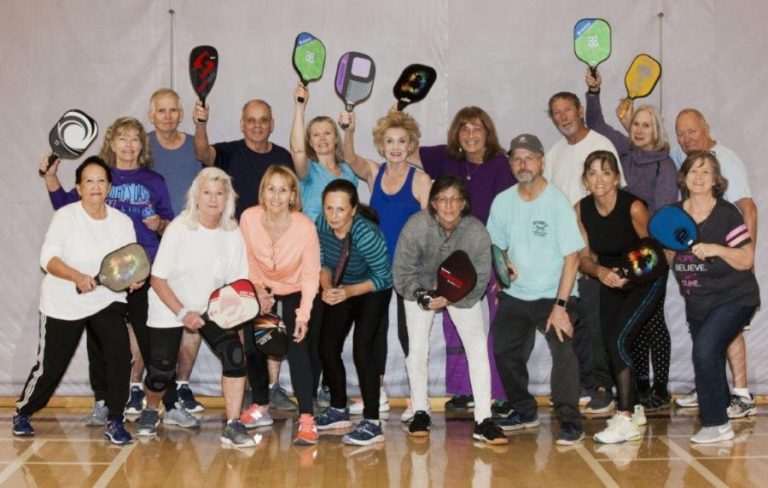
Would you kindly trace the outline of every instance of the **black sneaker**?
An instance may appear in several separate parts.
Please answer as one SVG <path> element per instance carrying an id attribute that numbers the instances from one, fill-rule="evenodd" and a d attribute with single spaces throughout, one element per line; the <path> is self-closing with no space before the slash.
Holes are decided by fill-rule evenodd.
<path id="1" fill-rule="evenodd" d="M 520 412 L 512 410 L 514 411 L 507 417 L 499 417 L 494 419 L 497 425 L 504 431 L 511 431 L 520 429 L 537 427 L 540 423 L 539 416 L 535 413 L 529 417 Z"/>
<path id="2" fill-rule="evenodd" d="M 580 426 L 572 422 L 562 422 L 560 432 L 556 441 L 556 444 L 561 445 L 574 445 L 580 443 L 585 437 L 583 430 Z"/>
<path id="3" fill-rule="evenodd" d="M 508 444 L 508 440 L 499 426 L 490 418 L 486 418 L 480 423 L 475 423 L 475 427 L 473 435 L 473 439 L 485 442 L 485 443 L 493 445 L 499 445 Z"/>
<path id="4" fill-rule="evenodd" d="M 611 411 L 614 407 L 614 401 L 612 392 L 602 387 L 594 389 L 593 395 L 586 407 L 585 412 L 588 413 L 606 413 Z"/>
<path id="5" fill-rule="evenodd" d="M 494 400 L 492 404 L 491 409 L 493 417 L 505 417 L 509 416 L 512 412 L 512 407 L 508 401 L 504 400 Z"/>
<path id="6" fill-rule="evenodd" d="M 454 395 L 450 400 L 445 403 L 445 411 L 464 411 L 468 410 L 473 409 L 475 405 L 473 395 Z"/>
<path id="7" fill-rule="evenodd" d="M 416 412 L 408 427 L 409 435 L 416 437 L 425 437 L 429 435 L 431 420 L 429 414 L 422 410 Z"/>
<path id="8" fill-rule="evenodd" d="M 641 399 L 639 403 L 644 407 L 646 412 L 655 412 L 666 409 L 670 406 L 671 396 L 668 391 L 655 388 L 654 386 L 651 390 L 649 395 Z"/>

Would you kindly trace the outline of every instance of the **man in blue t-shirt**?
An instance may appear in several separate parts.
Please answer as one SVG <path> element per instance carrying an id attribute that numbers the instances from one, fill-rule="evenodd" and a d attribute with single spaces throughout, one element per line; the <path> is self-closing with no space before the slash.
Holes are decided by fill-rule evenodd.
<path id="1" fill-rule="evenodd" d="M 577 254 L 584 246 L 575 213 L 566 196 L 543 176 L 544 151 L 538 137 L 528 134 L 521 134 L 512 140 L 508 154 L 512 171 L 518 183 L 498 195 L 492 203 L 487 227 L 493 244 L 506 251 L 512 283 L 498 294 L 499 308 L 491 326 L 496 364 L 512 413 L 494 419 L 503 430 L 515 430 L 539 426 L 536 400 L 528 391 L 527 363 L 533 348 L 533 338 L 536 328 L 544 334 L 552 356 L 551 389 L 554 406 L 561 428 L 556 443 L 562 445 L 574 445 L 584 439 L 578 402 L 580 393 L 578 360 L 572 345 L 573 330 L 578 319 L 575 282 L 579 262 Z"/>

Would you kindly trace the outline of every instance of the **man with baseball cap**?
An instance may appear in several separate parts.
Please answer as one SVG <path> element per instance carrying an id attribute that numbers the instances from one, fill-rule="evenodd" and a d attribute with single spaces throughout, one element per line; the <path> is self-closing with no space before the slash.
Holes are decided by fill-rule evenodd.
<path id="1" fill-rule="evenodd" d="M 544 334 L 552 357 L 551 388 L 555 411 L 561 427 L 556 444 L 569 445 L 581 442 L 584 437 L 578 403 L 580 390 L 578 361 L 572 346 L 573 330 L 578 318 L 574 284 L 578 267 L 578 253 L 584 246 L 574 210 L 566 196 L 542 175 L 545 162 L 543 146 L 537 136 L 522 134 L 512 139 L 508 154 L 512 171 L 518 183 L 495 198 L 491 207 L 488 225 L 492 243 L 506 250 L 512 283 L 499 294 L 499 308 L 491 326 L 496 363 L 512 412 L 506 417 L 494 419 L 505 430 L 515 430 L 539 426 L 536 400 L 528 391 L 527 363 L 533 348 L 533 336 L 536 329 Z"/>

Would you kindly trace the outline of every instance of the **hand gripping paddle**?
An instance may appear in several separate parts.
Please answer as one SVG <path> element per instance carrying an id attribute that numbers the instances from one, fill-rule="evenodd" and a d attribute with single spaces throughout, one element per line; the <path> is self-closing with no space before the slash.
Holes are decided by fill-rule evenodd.
<path id="1" fill-rule="evenodd" d="M 319 80 L 322 76 L 324 69 L 326 54 L 326 48 L 322 42 L 311 34 L 306 32 L 302 32 L 296 36 L 293 54 L 293 64 L 294 68 L 300 77 L 302 84 L 306 87 L 309 82 Z M 305 100 L 301 96 L 298 100 L 302 104 Z"/>
<path id="2" fill-rule="evenodd" d="M 475 286 L 477 282 L 477 275 L 474 267 L 466 252 L 460 250 L 455 251 L 442 262 L 438 268 L 437 273 L 437 287 L 433 296 L 441 296 L 446 298 L 449 302 L 453 303 L 457 302 L 466 296 Z"/>
<path id="3" fill-rule="evenodd" d="M 49 166 L 58 158 L 71 159 L 76 158 L 83 154 L 98 135 L 98 126 L 95 120 L 80 110 L 73 109 L 64 113 L 49 132 L 49 141 L 52 151 L 44 170 L 39 169 L 39 173 L 42 177 L 47 171 Z"/>
<path id="4" fill-rule="evenodd" d="M 688 251 L 698 241 L 698 228 L 694 220 L 680 207 L 673 205 L 665 205 L 657 210 L 650 219 L 648 223 L 648 229 L 651 236 L 653 237 L 666 248 L 676 251 Z"/>
<path id="5" fill-rule="evenodd" d="M 393 88 L 394 97 L 398 100 L 397 110 L 401 111 L 409 104 L 418 102 L 424 99 L 434 84 L 436 79 L 436 73 L 435 69 L 429 66 L 418 64 L 411 64 L 405 68 L 396 82 Z"/>
<path id="6" fill-rule="evenodd" d="M 341 56 L 338 62 L 335 81 L 335 90 L 337 94 L 345 103 L 345 110 L 349 112 L 354 110 L 355 105 L 363 101 L 369 97 L 372 91 L 373 84 L 375 77 L 375 66 L 374 62 L 368 55 L 356 52 L 347 52 Z"/>
<path id="7" fill-rule="evenodd" d="M 621 101 L 619 118 L 623 118 L 631 106 L 632 100 L 648 96 L 653 90 L 660 79 L 662 70 L 659 62 L 652 57 L 646 54 L 638 54 L 634 59 L 626 73 L 625 78 L 625 85 L 627 92 L 627 97 Z"/>
<path id="8" fill-rule="evenodd" d="M 507 265 L 508 259 L 507 251 L 500 248 L 493 243 L 491 247 L 493 265 L 497 278 L 504 288 L 508 288 L 511 284 L 511 273 L 508 264 Z"/>
<path id="9" fill-rule="evenodd" d="M 641 285 L 651 282 L 660 276 L 668 270 L 667 260 L 662 248 L 655 239 L 649 237 L 641 239 L 640 243 L 622 255 L 622 263 L 618 271 L 619 276 L 624 277 L 633 283 Z"/>
<path id="10" fill-rule="evenodd" d="M 189 69 L 192 86 L 202 105 L 205 106 L 206 98 L 213 86 L 216 79 L 219 60 L 218 52 L 215 47 L 203 45 L 194 47 L 190 54 Z"/>
<path id="11" fill-rule="evenodd" d="M 112 251 L 103 258 L 98 274 L 95 278 L 96 283 L 105 286 L 111 290 L 116 292 L 120 292 L 127 289 L 132 285 L 146 280 L 150 272 L 150 264 L 148 256 L 144 248 L 139 243 L 132 243 Z M 82 293 L 79 287 L 77 290 L 78 294 Z"/>
<path id="12" fill-rule="evenodd" d="M 207 310 L 201 317 L 206 321 L 211 320 L 223 329 L 230 329 L 254 319 L 260 313 L 260 305 L 257 298 L 255 289 L 250 281 L 246 279 L 240 279 L 214 290 L 209 297 Z"/>
<path id="13" fill-rule="evenodd" d="M 607 59 L 611 53 L 611 28 L 607 21 L 597 18 L 586 18 L 578 21 L 574 27 L 574 50 L 576 57 L 585 63 L 589 66 L 593 77 L 597 76 L 596 69 L 598 65 Z"/>

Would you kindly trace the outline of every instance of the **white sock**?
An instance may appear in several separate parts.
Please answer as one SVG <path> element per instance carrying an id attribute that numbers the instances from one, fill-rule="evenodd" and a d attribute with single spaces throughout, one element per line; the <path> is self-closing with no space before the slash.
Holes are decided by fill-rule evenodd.
<path id="1" fill-rule="evenodd" d="M 189 382 L 187 381 L 176 381 L 176 383 L 177 389 L 183 385 L 189 385 Z"/>
<path id="2" fill-rule="evenodd" d="M 376 419 L 377 420 L 371 419 L 365 419 L 366 421 L 376 425 L 379 426 L 380 426 L 380 420 Z"/>
<path id="3" fill-rule="evenodd" d="M 139 382 L 140 383 L 133 383 L 133 381 L 130 385 L 131 388 L 136 387 L 140 388 L 139 389 L 143 390 L 143 384 Z"/>
<path id="4" fill-rule="evenodd" d="M 750 398 L 750 394 L 748 388 L 733 388 L 733 394 L 737 395 L 744 398 Z"/>

